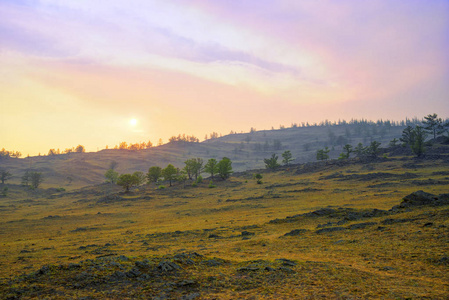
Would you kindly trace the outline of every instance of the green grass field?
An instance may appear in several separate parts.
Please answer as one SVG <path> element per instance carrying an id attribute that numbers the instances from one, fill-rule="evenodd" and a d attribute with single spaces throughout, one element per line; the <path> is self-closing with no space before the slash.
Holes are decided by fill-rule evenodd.
<path id="1" fill-rule="evenodd" d="M 402 198 L 419 189 L 435 195 L 449 193 L 449 168 L 447 160 L 419 160 L 399 157 L 386 159 L 366 164 L 356 162 L 338 165 L 330 162 L 318 164 L 311 171 L 300 165 L 284 167 L 275 172 L 262 171 L 262 184 L 257 184 L 252 172 L 237 173 L 227 181 L 215 181 L 216 188 L 208 188 L 208 180 L 196 187 L 179 185 L 161 190 L 152 185 L 139 187 L 124 195 L 119 187 L 106 184 L 88 187 L 67 192 L 31 191 L 15 185 L 10 186 L 8 197 L 0 198 L 0 275 L 1 279 L 0 294 L 2 299 L 103 299 L 398 299 L 447 299 L 449 295 L 449 206 L 421 206 L 389 212 L 392 207 L 401 203 Z M 372 214 L 373 209 L 384 210 Z"/>

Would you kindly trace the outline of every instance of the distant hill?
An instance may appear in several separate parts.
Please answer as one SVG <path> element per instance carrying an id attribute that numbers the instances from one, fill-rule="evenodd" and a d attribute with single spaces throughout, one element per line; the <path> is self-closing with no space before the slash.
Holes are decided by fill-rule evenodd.
<path id="1" fill-rule="evenodd" d="M 249 133 L 232 134 L 198 143 L 178 141 L 144 150 L 103 150 L 98 152 L 65 154 L 24 158 L 9 158 L 0 160 L 0 167 L 8 170 L 14 177 L 8 182 L 15 183 L 20 183 L 20 179 L 27 169 L 42 172 L 45 178 L 44 187 L 53 187 L 62 186 L 68 188 L 73 188 L 100 183 L 104 181 L 104 174 L 113 160 L 118 163 L 116 170 L 120 173 L 128 173 L 136 171 L 147 172 L 148 168 L 155 165 L 163 167 L 170 163 L 177 167 L 182 168 L 186 159 L 197 157 L 203 158 L 206 162 L 209 158 L 220 159 L 225 156 L 231 158 L 234 171 L 244 171 L 250 169 L 264 168 L 263 159 L 270 157 L 272 153 L 276 153 L 282 161 L 281 155 L 285 150 L 290 150 L 296 163 L 302 163 L 316 160 L 316 151 L 327 146 L 330 150 L 330 158 L 337 158 L 342 151 L 343 145 L 348 144 L 355 146 L 359 143 L 367 145 L 374 140 L 381 142 L 381 147 L 386 147 L 392 139 L 400 137 L 405 126 L 392 126 L 364 123 L 359 124 L 351 124 L 324 126 L 296 127 L 274 130 L 253 131 Z"/>

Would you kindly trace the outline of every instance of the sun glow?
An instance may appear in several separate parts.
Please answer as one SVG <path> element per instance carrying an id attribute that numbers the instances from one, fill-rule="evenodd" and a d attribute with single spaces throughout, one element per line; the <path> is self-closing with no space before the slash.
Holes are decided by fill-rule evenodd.
<path id="1" fill-rule="evenodd" d="M 129 124 L 134 127 L 135 126 L 137 125 L 138 121 L 137 119 L 133 118 L 129 120 Z"/>

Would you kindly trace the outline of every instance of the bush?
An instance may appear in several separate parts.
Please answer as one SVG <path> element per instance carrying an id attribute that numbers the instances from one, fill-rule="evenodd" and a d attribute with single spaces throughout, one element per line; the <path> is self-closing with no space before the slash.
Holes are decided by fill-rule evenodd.
<path id="1" fill-rule="evenodd" d="M 67 190 L 65 188 L 61 187 L 60 187 L 56 189 L 58 193 L 59 192 L 64 192 Z"/>
<path id="2" fill-rule="evenodd" d="M 213 181 L 210 181 L 208 187 L 210 188 L 214 188 L 217 186 L 213 184 Z"/>
<path id="3" fill-rule="evenodd" d="M 263 183 L 262 180 L 258 179 L 257 182 L 257 184 L 262 184 Z"/>
<path id="4" fill-rule="evenodd" d="M 159 185 L 157 189 L 162 190 L 166 188 L 164 185 Z"/>
<path id="5" fill-rule="evenodd" d="M 197 187 L 198 186 L 197 182 L 193 182 L 192 185 L 192 187 Z"/>
<path id="6" fill-rule="evenodd" d="M 204 178 L 200 175 L 199 175 L 196 181 L 196 183 L 202 183 L 203 179 Z"/>

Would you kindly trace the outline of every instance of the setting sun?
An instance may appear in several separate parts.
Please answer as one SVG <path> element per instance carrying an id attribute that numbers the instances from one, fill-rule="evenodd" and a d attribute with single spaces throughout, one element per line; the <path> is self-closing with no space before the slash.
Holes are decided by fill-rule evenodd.
<path id="1" fill-rule="evenodd" d="M 129 120 L 129 124 L 134 127 L 135 126 L 137 125 L 138 121 L 137 119 L 133 118 Z"/>

